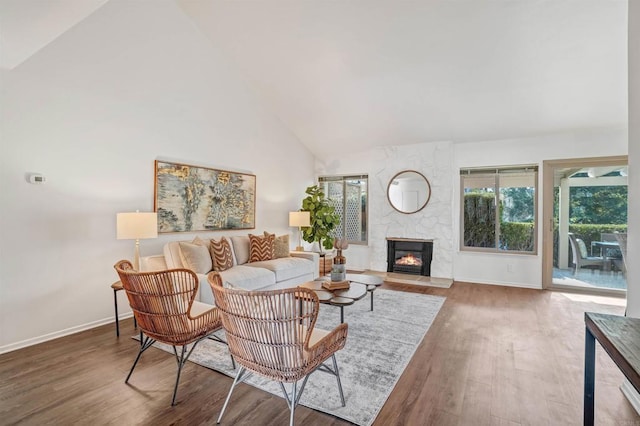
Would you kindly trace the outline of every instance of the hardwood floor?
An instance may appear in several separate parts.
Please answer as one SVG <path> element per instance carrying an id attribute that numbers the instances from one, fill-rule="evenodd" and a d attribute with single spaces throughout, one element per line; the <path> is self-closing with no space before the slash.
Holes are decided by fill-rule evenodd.
<path id="1" fill-rule="evenodd" d="M 625 307 L 610 303 L 616 299 L 595 298 L 601 303 L 575 294 L 462 283 L 456 283 L 449 289 L 411 286 L 385 283 L 384 288 L 446 296 L 447 300 L 373 425 L 582 425 L 582 392 L 584 333 L 583 311 L 623 314 Z M 137 342 L 127 337 L 116 338 L 112 324 L 0 356 L 0 424 L 214 424 L 232 381 L 226 376 L 191 363 L 184 367 L 175 408 L 170 406 L 176 367 L 174 358 L 155 348 L 146 351 L 127 386 L 124 380 L 138 349 Z M 618 388 L 624 377 L 605 353 L 597 345 L 596 386 L 596 425 L 640 425 L 640 419 Z M 237 388 L 225 415 L 224 424 L 251 425 L 281 425 L 289 422 L 285 401 L 244 384 Z M 349 423 L 301 406 L 296 411 L 296 423 L 302 425 L 341 425 Z M 121 322 L 121 337 L 135 334 L 132 319 Z"/>

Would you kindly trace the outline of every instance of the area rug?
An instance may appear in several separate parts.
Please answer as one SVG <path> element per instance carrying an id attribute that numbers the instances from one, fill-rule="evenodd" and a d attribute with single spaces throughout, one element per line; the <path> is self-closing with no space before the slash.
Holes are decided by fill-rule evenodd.
<path id="1" fill-rule="evenodd" d="M 342 407 L 335 377 L 319 371 L 311 375 L 305 388 L 300 404 L 341 418 L 358 425 L 368 426 L 372 424 L 446 299 L 442 297 L 380 289 L 374 292 L 374 312 L 370 311 L 369 295 L 344 310 L 345 322 L 349 325 L 347 343 L 336 355 L 347 406 Z M 191 356 L 190 361 L 235 378 L 226 346 L 209 340 L 201 342 Z M 340 311 L 338 307 L 322 304 L 316 326 L 329 331 L 340 323 Z M 253 375 L 245 382 L 282 398 L 281 388 L 277 383 Z M 162 348 L 170 351 L 170 347 Z"/>

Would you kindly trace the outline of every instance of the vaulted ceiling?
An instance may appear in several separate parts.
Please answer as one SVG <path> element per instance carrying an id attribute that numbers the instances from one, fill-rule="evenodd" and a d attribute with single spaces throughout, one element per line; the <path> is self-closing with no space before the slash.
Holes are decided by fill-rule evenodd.
<path id="1" fill-rule="evenodd" d="M 352 0 L 348 1 L 260 0 L 251 1 L 175 0 L 182 10 L 260 96 L 265 105 L 316 155 L 348 148 L 351 152 L 376 146 L 438 141 L 466 142 L 521 137 L 587 128 L 626 125 L 627 117 L 627 0 L 415 0 Z M 7 47 L 7 37 L 15 39 L 17 12 L 39 14 L 34 5 L 47 4 L 51 12 L 37 21 L 24 21 L 21 30 L 34 29 L 42 38 L 1 63 L 6 69 L 17 65 L 23 57 L 34 53 L 68 26 L 78 23 L 78 15 L 91 13 L 106 0 L 0 0 L 0 42 Z"/>

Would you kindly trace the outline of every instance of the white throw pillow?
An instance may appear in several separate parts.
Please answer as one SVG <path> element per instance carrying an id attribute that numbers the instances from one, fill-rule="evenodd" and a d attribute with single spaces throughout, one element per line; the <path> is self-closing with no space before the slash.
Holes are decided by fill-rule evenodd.
<path id="1" fill-rule="evenodd" d="M 180 250 L 182 261 L 186 268 L 190 269 L 199 274 L 206 274 L 213 269 L 212 261 L 208 247 L 202 245 L 185 242 L 179 242 Z"/>
<path id="2" fill-rule="evenodd" d="M 233 244 L 233 251 L 235 255 L 236 261 L 239 265 L 247 263 L 249 259 L 249 255 L 250 251 L 249 248 L 250 244 L 248 235 L 246 236 L 232 236 L 231 240 Z"/>

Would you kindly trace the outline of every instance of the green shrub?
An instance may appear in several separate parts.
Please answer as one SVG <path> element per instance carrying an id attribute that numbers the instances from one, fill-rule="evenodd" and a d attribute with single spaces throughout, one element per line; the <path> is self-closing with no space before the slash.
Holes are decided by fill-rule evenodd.
<path id="1" fill-rule="evenodd" d="M 508 222 L 502 222 L 500 226 L 500 247 L 502 250 L 515 251 L 522 251 L 531 252 L 534 248 L 534 223 Z"/>
<path id="2" fill-rule="evenodd" d="M 485 193 L 469 193 L 464 195 L 464 207 L 465 211 L 464 218 L 464 246 L 471 247 L 495 247 L 495 214 L 494 195 Z"/>

